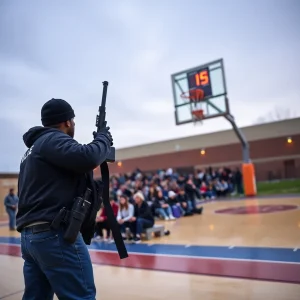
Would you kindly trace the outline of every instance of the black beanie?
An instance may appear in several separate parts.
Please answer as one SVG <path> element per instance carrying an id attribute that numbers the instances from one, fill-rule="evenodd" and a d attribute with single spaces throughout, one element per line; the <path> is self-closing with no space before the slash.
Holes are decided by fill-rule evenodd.
<path id="1" fill-rule="evenodd" d="M 69 103 L 62 99 L 56 99 L 52 98 L 52 99 L 46 102 L 43 106 L 41 110 L 41 119 L 43 126 L 47 126 L 54 125 L 70 120 L 75 117 L 74 111 Z"/>

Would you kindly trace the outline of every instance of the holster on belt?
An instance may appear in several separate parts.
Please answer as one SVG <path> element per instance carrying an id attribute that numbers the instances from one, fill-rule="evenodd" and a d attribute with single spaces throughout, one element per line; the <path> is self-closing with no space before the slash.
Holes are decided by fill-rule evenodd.
<path id="1" fill-rule="evenodd" d="M 62 223 L 65 223 L 66 229 L 64 235 L 64 240 L 72 244 L 75 242 L 84 220 L 89 209 L 91 204 L 89 200 L 91 193 L 91 191 L 88 187 L 83 197 L 75 197 L 71 211 L 68 211 L 64 206 L 60 211 L 51 224 L 51 228 L 55 230 L 59 229 Z"/>

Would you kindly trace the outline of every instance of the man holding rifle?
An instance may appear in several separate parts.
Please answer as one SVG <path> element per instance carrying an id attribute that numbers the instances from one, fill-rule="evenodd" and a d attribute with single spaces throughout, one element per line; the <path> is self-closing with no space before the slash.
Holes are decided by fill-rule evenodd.
<path id="1" fill-rule="evenodd" d="M 17 217 L 17 229 L 21 234 L 21 246 L 24 263 L 23 269 L 25 285 L 23 300 L 32 300 L 53 299 L 54 292 L 59 299 L 86 299 L 95 300 L 96 296 L 92 265 L 86 244 L 90 244 L 94 232 L 95 216 L 101 205 L 104 187 L 102 182 L 93 180 L 93 170 L 98 166 L 103 164 L 111 154 L 113 141 L 110 129 L 104 122 L 94 134 L 94 140 L 86 145 L 79 144 L 74 138 L 75 124 L 74 119 L 75 115 L 71 105 L 61 99 L 51 99 L 43 105 L 41 112 L 42 126 L 32 127 L 23 137 L 24 142 L 28 149 L 21 160 L 18 188 L 19 201 Z"/>

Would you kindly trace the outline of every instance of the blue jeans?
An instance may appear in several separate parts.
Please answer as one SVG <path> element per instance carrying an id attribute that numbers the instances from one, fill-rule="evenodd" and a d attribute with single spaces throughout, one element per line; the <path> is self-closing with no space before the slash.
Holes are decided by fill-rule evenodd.
<path id="1" fill-rule="evenodd" d="M 210 191 L 210 190 L 202 194 L 204 198 L 205 197 L 212 198 L 214 196 L 215 196 L 213 192 L 214 191 Z"/>
<path id="2" fill-rule="evenodd" d="M 147 219 L 140 218 L 138 217 L 135 223 L 134 225 L 133 223 L 133 228 L 132 226 L 134 236 L 138 235 L 142 235 L 141 234 L 146 228 L 150 228 L 154 225 L 153 222 Z"/>
<path id="3" fill-rule="evenodd" d="M 187 202 L 188 207 L 188 211 L 190 212 L 193 211 L 193 205 L 191 201 L 189 199 Z"/>
<path id="4" fill-rule="evenodd" d="M 12 209 L 7 207 L 6 210 L 7 213 L 9 217 L 9 228 L 11 229 L 15 229 L 16 225 L 16 210 Z"/>
<path id="5" fill-rule="evenodd" d="M 156 208 L 155 211 L 156 213 L 164 218 L 168 217 L 173 216 L 172 211 L 170 206 L 169 206 L 165 208 Z"/>
<path id="6" fill-rule="evenodd" d="M 126 228 L 130 228 L 128 229 L 132 232 L 131 233 L 135 231 L 133 228 L 133 227 L 135 224 L 136 223 L 132 222 L 127 221 L 125 222 L 124 223 L 120 225 L 120 229 L 121 233 L 125 234 L 124 233 L 126 232 Z"/>
<path id="7" fill-rule="evenodd" d="M 194 208 L 192 203 L 193 202 L 189 200 L 185 203 L 187 203 L 187 205 L 185 208 L 181 208 L 188 213 L 192 212 Z"/>
<path id="8" fill-rule="evenodd" d="M 52 300 L 55 293 L 59 299 L 81 299 L 95 300 L 96 296 L 96 289 L 94 283 L 92 264 L 88 251 L 81 234 L 79 234 L 74 244 L 69 244 L 63 240 L 63 230 L 54 231 L 54 230 L 37 233 L 32 233 L 32 228 L 28 227 L 23 229 L 21 233 L 21 243 L 22 257 L 24 261 L 23 271 L 25 284 L 24 294 L 22 300 Z"/>

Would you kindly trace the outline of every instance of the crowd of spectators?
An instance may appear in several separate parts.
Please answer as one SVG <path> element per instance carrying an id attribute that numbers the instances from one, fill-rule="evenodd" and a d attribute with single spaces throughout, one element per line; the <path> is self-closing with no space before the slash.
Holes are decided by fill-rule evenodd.
<path id="1" fill-rule="evenodd" d="M 172 220 L 184 216 L 189 216 L 202 213 L 202 207 L 197 207 L 197 201 L 203 199 L 207 200 L 222 197 L 226 197 L 237 194 L 243 195 L 242 179 L 242 175 L 239 169 L 233 171 L 227 168 L 199 170 L 195 171 L 194 174 L 178 174 L 170 168 L 166 170 L 158 170 L 155 174 L 145 173 L 138 169 L 130 174 L 119 174 L 111 177 L 110 188 L 110 199 L 113 210 L 119 224 L 124 240 L 131 240 L 136 243 L 140 242 L 143 230 L 153 226 L 155 218 L 160 218 L 166 220 Z M 97 220 L 96 235 L 96 239 L 101 239 L 113 242 L 108 225 L 105 210 L 103 208 Z M 103 235 L 103 229 L 107 230 L 106 238 Z"/>

